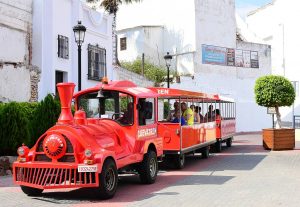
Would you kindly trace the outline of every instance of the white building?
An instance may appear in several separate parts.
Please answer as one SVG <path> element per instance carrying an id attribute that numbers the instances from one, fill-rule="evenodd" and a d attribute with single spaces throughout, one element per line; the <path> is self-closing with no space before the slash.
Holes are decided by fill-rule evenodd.
<path id="1" fill-rule="evenodd" d="M 0 0 L 0 43 L 1 47 L 0 52 L 0 102 L 19 101 L 37 101 L 37 87 L 39 79 L 39 69 L 32 64 L 32 0 Z"/>
<path id="2" fill-rule="evenodd" d="M 300 73 L 298 60 L 299 56 L 298 52 L 300 45 L 300 31 L 297 26 L 299 24 L 300 14 L 300 1 L 293 1 L 275 0 L 270 3 L 248 14 L 246 21 L 248 25 L 248 28 L 255 32 L 257 36 L 263 40 L 266 44 L 270 44 L 272 47 L 272 73 L 284 76 L 294 83 L 297 90 L 299 90 Z M 296 115 L 300 115 L 300 100 L 298 94 L 293 107 L 286 107 L 280 109 L 283 121 L 291 123 L 293 119 L 293 113 Z"/>
<path id="3" fill-rule="evenodd" d="M 81 87 L 83 89 L 96 85 L 105 74 L 109 79 L 113 79 L 112 62 L 112 18 L 102 12 L 93 10 L 84 3 L 78 0 L 33 0 L 33 63 L 41 69 L 41 80 L 39 84 L 39 99 L 41 99 L 49 93 L 55 93 L 55 87 L 57 82 L 74 82 L 76 85 L 78 81 L 78 53 L 72 28 L 80 20 L 87 29 L 84 42 L 82 46 Z"/>
<path id="4" fill-rule="evenodd" d="M 173 68 L 181 76 L 181 82 L 170 86 L 183 89 L 203 91 L 209 93 L 215 93 L 235 99 L 237 103 L 237 131 L 259 131 L 263 128 L 271 127 L 271 118 L 264 107 L 260 107 L 255 103 L 254 94 L 254 85 L 257 78 L 271 73 L 271 49 L 269 45 L 258 44 L 244 41 L 252 41 L 257 37 L 253 34 L 248 34 L 238 21 L 237 25 L 234 0 L 188 0 L 184 1 L 178 0 L 143 0 L 142 3 L 131 5 L 122 5 L 117 17 L 118 41 L 119 39 L 118 54 L 120 61 L 131 61 L 144 54 L 148 60 L 156 64 L 164 65 L 163 56 L 168 52 L 173 55 Z"/>

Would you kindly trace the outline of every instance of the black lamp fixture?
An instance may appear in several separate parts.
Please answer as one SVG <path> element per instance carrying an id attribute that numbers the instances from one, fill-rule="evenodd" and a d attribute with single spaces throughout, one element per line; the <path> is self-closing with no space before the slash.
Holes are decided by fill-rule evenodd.
<path id="1" fill-rule="evenodd" d="M 75 26 L 73 28 L 75 40 L 76 44 L 77 42 L 78 50 L 78 91 L 82 90 L 81 89 L 81 47 L 84 41 L 85 36 L 86 28 L 85 26 L 81 24 L 81 21 L 78 21 L 78 24 Z"/>
<path id="2" fill-rule="evenodd" d="M 164 57 L 165 61 L 166 61 L 167 73 L 167 88 L 171 87 L 170 86 L 169 83 L 170 85 L 170 69 L 172 57 L 173 56 L 169 54 L 169 52 L 167 52 L 167 53 Z"/>

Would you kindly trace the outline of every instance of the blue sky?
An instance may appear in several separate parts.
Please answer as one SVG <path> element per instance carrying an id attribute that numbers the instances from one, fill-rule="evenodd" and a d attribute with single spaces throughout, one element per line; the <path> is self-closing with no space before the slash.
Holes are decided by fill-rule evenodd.
<path id="1" fill-rule="evenodd" d="M 271 0 L 236 0 L 236 10 L 241 17 L 244 18 L 246 17 L 247 13 L 258 8 L 271 2 L 273 1 Z"/>

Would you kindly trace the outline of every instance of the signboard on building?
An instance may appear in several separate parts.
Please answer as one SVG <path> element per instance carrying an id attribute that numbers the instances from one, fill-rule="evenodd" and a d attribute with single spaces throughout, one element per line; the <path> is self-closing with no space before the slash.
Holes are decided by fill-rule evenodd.
<path id="1" fill-rule="evenodd" d="M 202 45 L 202 63 L 205 64 L 225 65 L 227 65 L 227 49 L 222 47 L 213 46 L 207 45 Z"/>
<path id="2" fill-rule="evenodd" d="M 251 66 L 251 55 L 250 57 L 251 51 L 243 50 L 243 67 L 248 68 L 252 67 Z"/>
<path id="3" fill-rule="evenodd" d="M 209 45 L 202 45 L 202 63 L 205 64 L 209 64 L 227 66 L 250 68 L 259 68 L 259 63 L 258 52 L 256 51 L 245 50 L 221 47 Z"/>
<path id="4" fill-rule="evenodd" d="M 251 68 L 259 68 L 258 53 L 257 51 L 251 51 Z"/>
<path id="5" fill-rule="evenodd" d="M 235 52 L 235 66 L 238 67 L 244 67 L 243 58 L 243 52 L 242 50 L 238 50 L 238 48 Z"/>
<path id="6" fill-rule="evenodd" d="M 231 48 L 227 48 L 227 66 L 235 66 L 235 50 Z"/>

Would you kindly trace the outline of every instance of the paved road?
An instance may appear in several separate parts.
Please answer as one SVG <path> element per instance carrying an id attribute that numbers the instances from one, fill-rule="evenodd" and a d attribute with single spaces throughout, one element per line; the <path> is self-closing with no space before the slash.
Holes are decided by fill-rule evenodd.
<path id="1" fill-rule="evenodd" d="M 223 153 L 214 154 L 208 159 L 203 159 L 199 156 L 188 158 L 186 166 L 183 170 L 177 171 L 162 166 L 159 176 L 156 183 L 152 185 L 141 185 L 136 176 L 122 176 L 120 180 L 118 190 L 116 196 L 112 199 L 108 201 L 101 201 L 91 194 L 86 190 L 70 190 L 66 192 L 59 192 L 47 191 L 40 197 L 28 197 L 23 194 L 18 187 L 11 185 L 11 176 L 0 177 L 0 206 L 28 206 L 32 207 L 39 206 L 107 206 L 111 207 L 118 206 L 140 206 L 144 207 L 151 206 L 204 206 L 212 207 L 217 206 L 227 207 L 256 206 L 300 206 L 300 142 L 297 142 L 297 146 L 295 150 L 291 151 L 282 151 L 272 152 L 263 150 L 260 135 L 243 135 L 241 136 L 236 136 L 232 147 L 228 148 L 224 147 Z"/>

